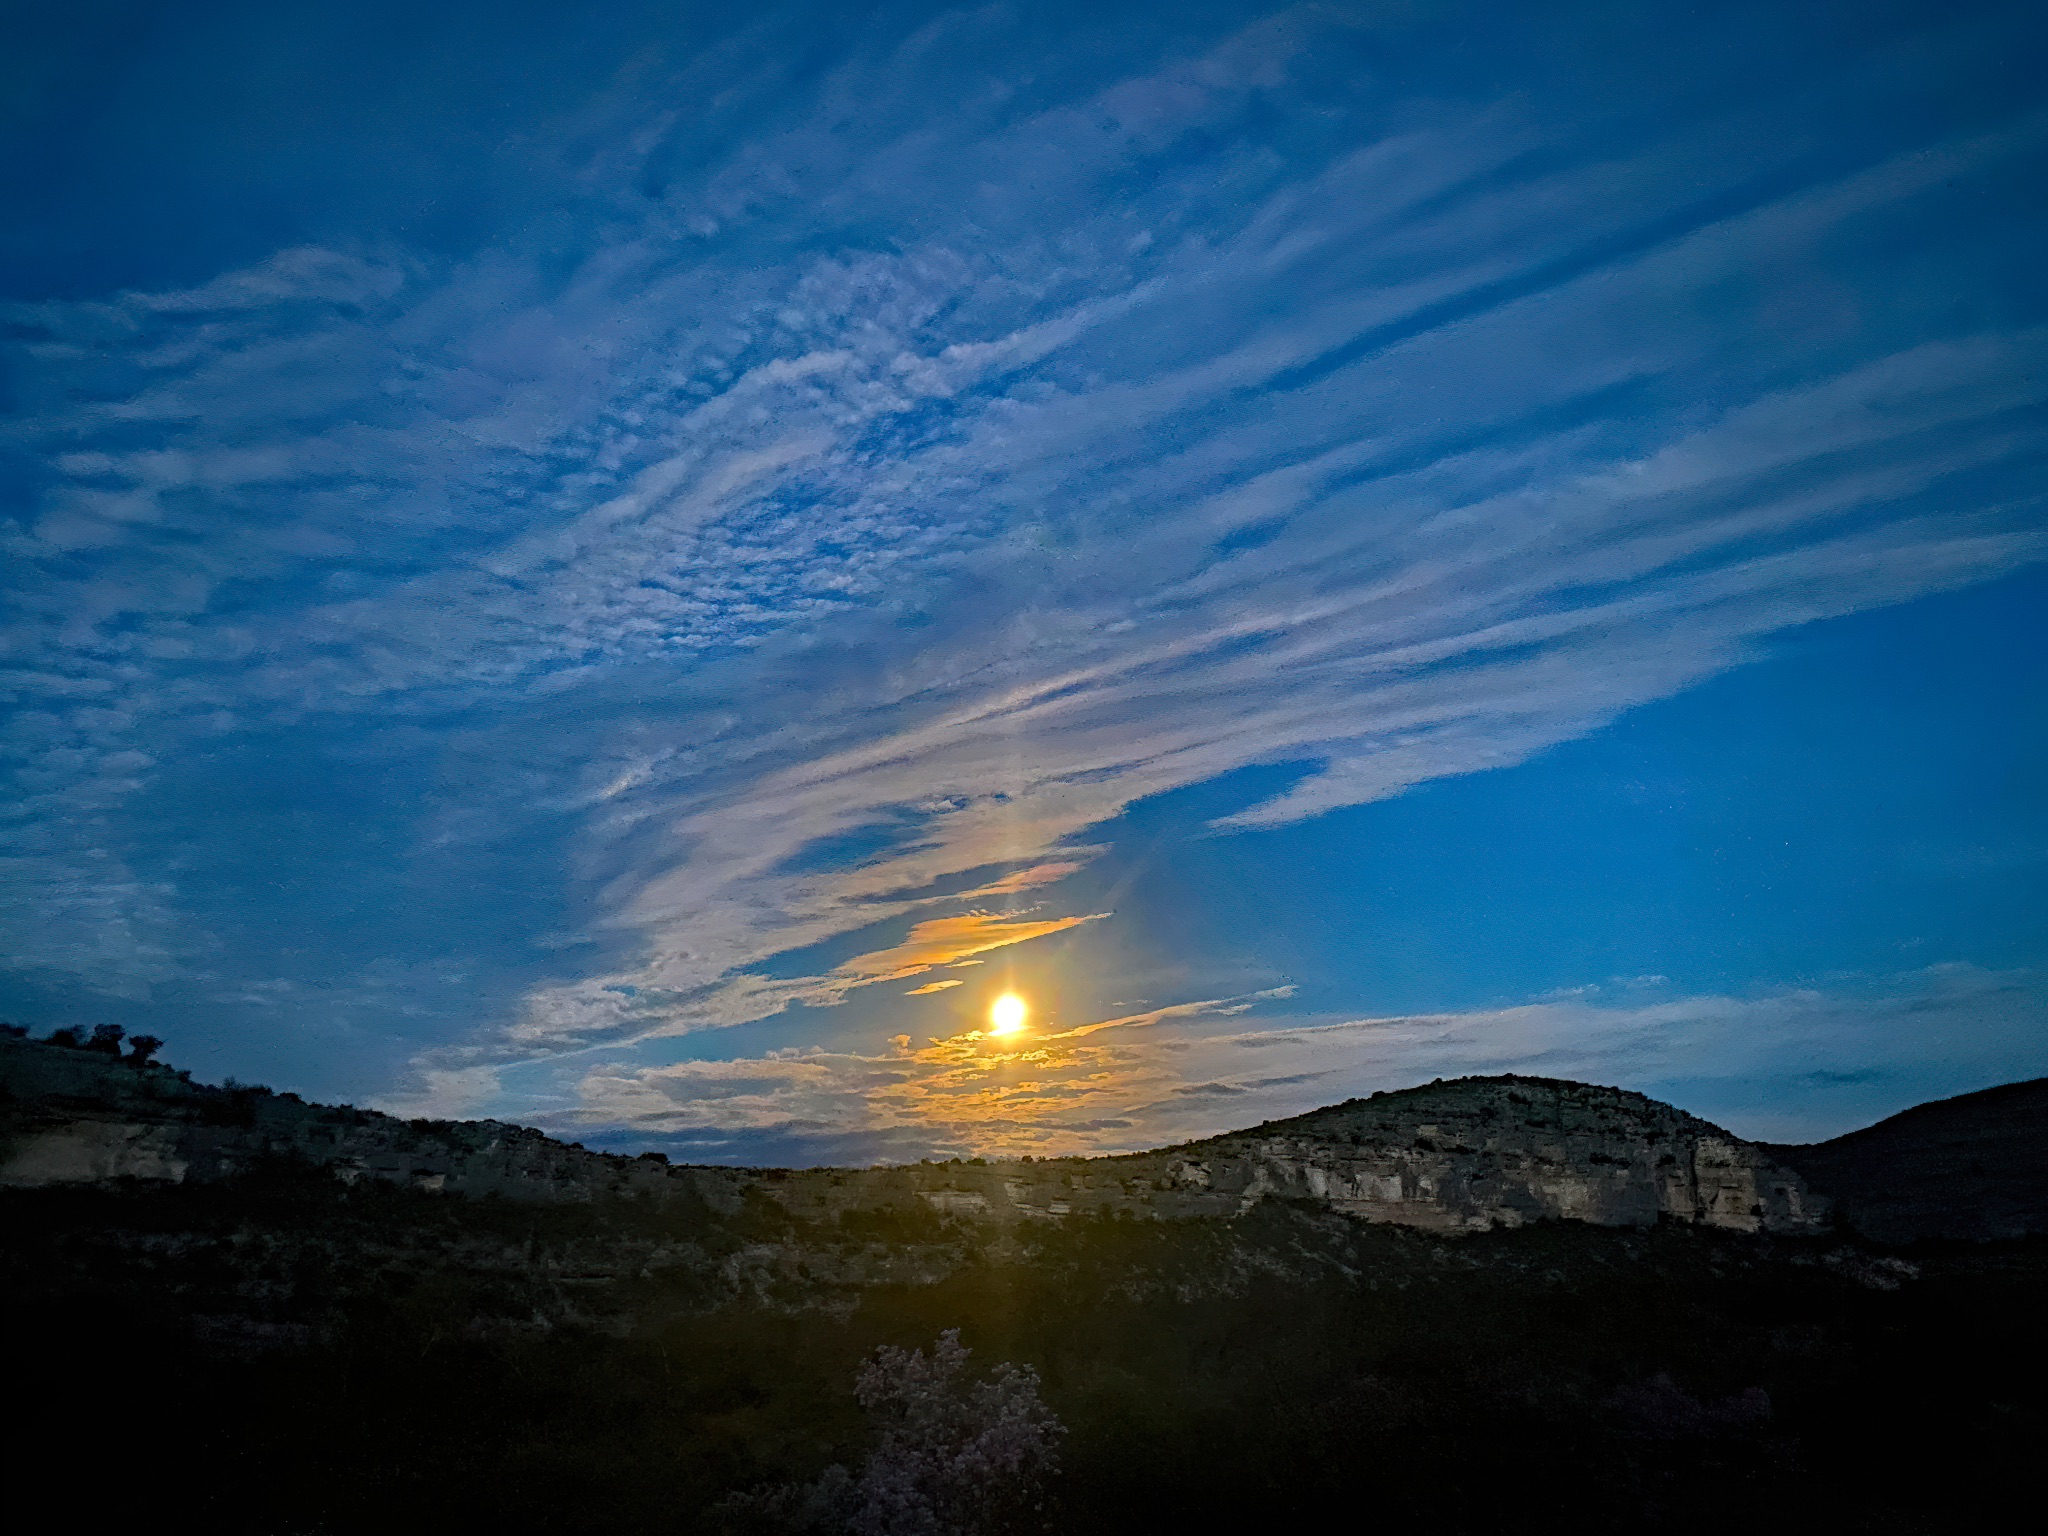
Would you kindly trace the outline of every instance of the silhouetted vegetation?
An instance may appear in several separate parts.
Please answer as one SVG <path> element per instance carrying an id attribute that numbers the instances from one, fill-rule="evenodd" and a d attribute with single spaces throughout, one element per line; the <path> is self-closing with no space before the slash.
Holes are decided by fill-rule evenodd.
<path id="1" fill-rule="evenodd" d="M 858 1472 L 836 1463 L 817 1478 L 736 1495 L 720 1507 L 734 1525 L 781 1533 L 816 1533 L 820 1536 L 1023 1536 L 1048 1530 L 1048 1488 L 1057 1471 L 1057 1444 L 1065 1429 L 1043 1403 L 1035 1370 L 1005 1362 L 983 1377 L 972 1374 L 957 1330 L 946 1330 L 930 1353 L 882 1345 L 855 1378 L 855 1395 L 868 1424 L 871 1442 Z"/>
<path id="2" fill-rule="evenodd" d="M 2048 1419 L 2048 1243 L 1885 1251 L 1841 1243 L 1758 1239 L 1681 1227 L 1636 1231 L 1557 1225 L 1450 1240 L 1270 1203 L 1233 1222 L 1076 1221 L 1004 1237 L 935 1216 L 805 1224 L 763 1201 L 730 1216 L 626 1200 L 560 1208 L 472 1202 L 381 1185 L 344 1186 L 320 1170 L 279 1160 L 226 1185 L 124 1193 L 17 1191 L 5 1195 L 8 1380 L 17 1399 L 16 1463 L 79 1494 L 74 1519 L 98 1527 L 181 1515 L 222 1531 L 722 1532 L 743 1528 L 751 1491 L 820 1486 L 832 1465 L 861 1470 L 882 1447 L 855 1384 L 878 1349 L 925 1350 L 948 1328 L 983 1362 L 1015 1362 L 1068 1431 L 1047 1517 L 1061 1533 L 1244 1530 L 1345 1519 L 1450 1532 L 1955 1531 L 2031 1494 L 2031 1461 Z M 930 1278 L 841 1286 L 833 1267 L 870 1251 L 930 1261 Z M 140 1431 L 117 1459 L 77 1432 L 113 1405 Z M 771 1252 L 795 1257 L 759 1285 L 732 1280 Z"/>

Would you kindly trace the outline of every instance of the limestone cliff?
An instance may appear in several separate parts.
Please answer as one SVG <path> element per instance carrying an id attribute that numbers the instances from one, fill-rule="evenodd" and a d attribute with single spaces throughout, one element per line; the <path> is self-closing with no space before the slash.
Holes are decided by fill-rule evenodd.
<path id="1" fill-rule="evenodd" d="M 1546 1218 L 1570 1218 L 1603 1225 L 1646 1225 L 1665 1217 L 1743 1231 L 1802 1232 L 1826 1226 L 1826 1206 L 1797 1174 L 1774 1163 L 1762 1150 L 1704 1121 L 1638 1094 L 1564 1081 L 1510 1076 L 1460 1079 L 1372 1097 L 1172 1149 L 1120 1157 L 989 1164 L 947 1164 L 829 1174 L 791 1174 L 763 1185 L 767 1194 L 797 1211 L 870 1207 L 916 1198 L 947 1212 L 998 1220 L 1060 1217 L 1073 1212 L 1118 1211 L 1165 1218 L 1233 1215 L 1270 1196 L 1311 1201 L 1360 1218 L 1444 1231 L 1516 1226 Z"/>
<path id="2" fill-rule="evenodd" d="M 1469 1078 L 1384 1094 L 1168 1150 L 1108 1158 L 934 1163 L 856 1170 L 744 1170 L 673 1167 L 659 1160 L 595 1153 L 504 1122 L 415 1122 L 350 1108 L 318 1106 L 259 1089 L 204 1087 L 167 1068 L 11 1036 L 0 1042 L 0 1186 L 222 1180 L 266 1158 L 287 1157 L 329 1168 L 341 1180 L 374 1179 L 467 1196 L 556 1203 L 630 1194 L 658 1201 L 687 1198 L 732 1211 L 752 1192 L 804 1217 L 919 1207 L 979 1221 L 1009 1223 L 1095 1212 L 1166 1218 L 1235 1216 L 1268 1197 L 1309 1201 L 1355 1217 L 1446 1232 L 1564 1217 L 1602 1225 L 1646 1225 L 1664 1218 L 1741 1231 L 1806 1232 L 1826 1226 L 1827 1203 L 1764 1149 L 1643 1095 L 1564 1081 L 1519 1077 Z"/>
<path id="3" fill-rule="evenodd" d="M 535 1130 L 501 1122 L 408 1120 L 345 1106 L 316 1105 L 260 1087 L 206 1086 L 164 1066 L 13 1036 L 0 1036 L 0 1188 L 105 1183 L 126 1179 L 174 1183 L 219 1181 L 272 1157 L 299 1159 L 329 1168 L 344 1182 L 367 1178 L 434 1191 L 542 1202 L 585 1201 L 608 1195 L 696 1196 L 730 1208 L 748 1176 L 720 1169 L 676 1169 L 659 1160 L 602 1154 L 554 1140 Z"/>

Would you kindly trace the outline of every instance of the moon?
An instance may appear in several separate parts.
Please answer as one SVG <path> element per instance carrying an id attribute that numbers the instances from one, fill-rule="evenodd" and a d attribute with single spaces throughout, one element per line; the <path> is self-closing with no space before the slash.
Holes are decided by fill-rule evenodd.
<path id="1" fill-rule="evenodd" d="M 1005 993 L 996 999 L 991 1007 L 989 1034 L 997 1036 L 1011 1035 L 1024 1029 L 1028 1010 L 1025 1001 L 1015 993 Z"/>

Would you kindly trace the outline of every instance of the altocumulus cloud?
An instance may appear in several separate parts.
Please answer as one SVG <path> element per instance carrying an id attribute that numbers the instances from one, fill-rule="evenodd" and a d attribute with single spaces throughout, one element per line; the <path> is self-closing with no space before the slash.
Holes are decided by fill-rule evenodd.
<path id="1" fill-rule="evenodd" d="M 942 910 L 1042 891 L 1089 860 L 1088 831 L 1136 800 L 1262 762 L 1316 766 L 1230 825 L 1272 825 L 1522 759 L 1745 660 L 1774 631 L 1995 576 L 2038 558 L 2048 331 L 2014 316 L 1913 300 L 1931 226 L 2039 160 L 2048 123 L 2029 117 L 1812 149 L 1818 108 L 1796 86 L 1624 135 L 1540 102 L 1388 86 L 1350 13 L 1314 5 L 1080 52 L 997 9 L 920 13 L 793 79 L 779 20 L 590 107 L 558 136 L 579 200 L 538 238 L 511 232 L 464 258 L 381 241 L 289 252 L 190 289 L 16 308 L 10 345 L 22 407 L 0 444 L 34 495 L 7 527 L 14 802 L 4 893 L 9 963 L 61 987 L 221 1001 L 273 986 L 164 849 L 176 838 L 141 809 L 163 770 L 243 737 L 349 739 L 425 767 L 428 808 L 392 835 L 457 872 L 487 836 L 526 842 L 568 917 L 500 986 L 408 1025 L 367 980 L 333 980 L 320 1007 L 403 1039 L 424 1104 L 487 1103 L 499 1064 L 741 1023 L 1065 929 L 1100 914 Z M 625 1123 L 661 1094 L 845 1127 L 850 1105 L 939 1092 L 922 1058 L 852 1054 L 740 1066 L 605 1067 L 586 1084 Z M 1104 1097 L 1046 1069 L 1036 1098 L 1073 1091 L 1088 1121 L 1170 1130 L 1171 1073 Z M 1956 282 L 2001 234 L 1977 211 L 1939 255 Z M 1835 89 L 1881 104 L 1893 61 L 1848 59 Z M 1007 1097 L 971 1108 L 1024 1126 Z M 383 949 L 419 943 L 395 913 Z M 1244 1082 L 1191 1065 L 1176 1082 Z M 447 974 L 491 970 L 482 947 Z"/>

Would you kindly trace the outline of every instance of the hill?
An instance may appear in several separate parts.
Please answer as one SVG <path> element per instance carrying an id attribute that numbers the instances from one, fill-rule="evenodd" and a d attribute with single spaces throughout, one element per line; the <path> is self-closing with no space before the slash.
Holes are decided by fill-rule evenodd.
<path id="1" fill-rule="evenodd" d="M 873 1443 L 853 1392 L 857 1368 L 880 1346 L 921 1347 L 955 1328 L 978 1362 L 1031 1366 L 1066 1431 L 1050 1526 L 1065 1535 L 1312 1525 L 1335 1508 L 1436 1532 L 1940 1532 L 1993 1519 L 2032 1496 L 2030 1451 L 2048 1427 L 2048 1241 L 1997 1239 L 1891 1248 L 1815 1217 L 1822 1194 L 1796 1164 L 1824 1148 L 1759 1148 L 1640 1094 L 1518 1076 L 1434 1083 L 1133 1157 L 863 1170 L 686 1169 L 589 1151 L 495 1122 L 414 1122 L 238 1087 L 212 1088 L 114 1051 L 3 1041 L 0 1363 L 15 1411 L 11 1453 L 80 1525 L 112 1528 L 180 1514 L 228 1536 L 355 1531 L 738 1535 L 749 1527 L 735 1493 L 812 1479 Z M 1930 1143 L 1951 1159 L 1971 1136 L 2028 1158 L 2023 1099 L 1966 1110 Z"/>
<path id="2" fill-rule="evenodd" d="M 664 1159 L 595 1153 L 504 1122 L 407 1121 L 354 1108 L 312 1105 L 256 1087 L 209 1088 L 163 1066 L 110 1052 L 8 1036 L 0 1044 L 0 1187 L 220 1181 L 264 1159 L 289 1158 L 327 1169 L 346 1182 L 367 1179 L 456 1194 L 540 1202 L 577 1202 L 624 1194 L 734 1208 L 749 1192 L 810 1216 L 928 1208 L 973 1220 L 1012 1223 L 1114 1211 L 1162 1219 L 1233 1216 L 1268 1198 L 1308 1200 L 1362 1220 L 1462 1232 L 1558 1218 L 1640 1226 L 1668 1218 L 1729 1229 L 1804 1232 L 1825 1228 L 1827 1204 L 1755 1144 L 1638 1093 L 1549 1079 L 1510 1076 L 1440 1081 L 1161 1151 L 1106 1158 L 950 1162 L 855 1170 L 746 1170 L 670 1167 Z"/>
<path id="3" fill-rule="evenodd" d="M 1820 1144 L 1770 1147 L 1768 1154 L 1834 1199 L 1845 1223 L 1864 1235 L 1893 1244 L 1929 1239 L 2000 1240 L 2048 1232 L 2048 1079 L 2035 1079 L 1919 1105 L 1862 1130 Z"/>

